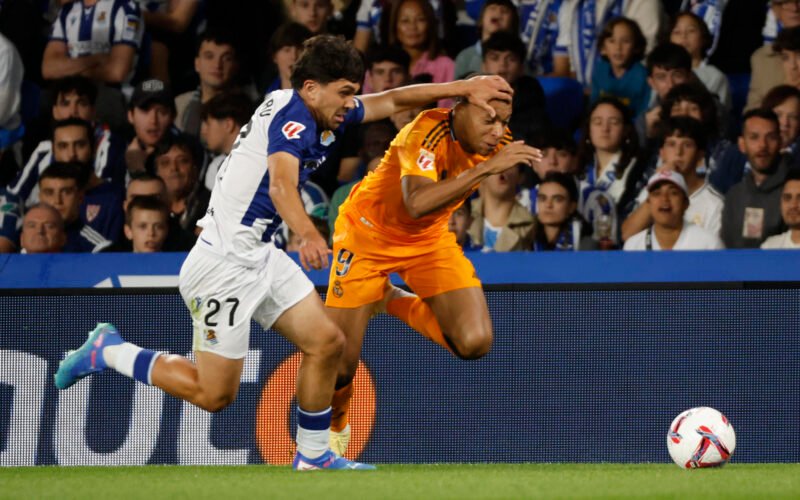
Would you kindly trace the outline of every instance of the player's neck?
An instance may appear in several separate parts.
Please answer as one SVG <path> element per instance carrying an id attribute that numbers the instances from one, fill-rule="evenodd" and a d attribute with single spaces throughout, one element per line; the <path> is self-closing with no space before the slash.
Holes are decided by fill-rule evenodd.
<path id="1" fill-rule="evenodd" d="M 677 242 L 683 229 L 683 224 L 682 222 L 676 227 L 669 227 L 657 224 L 654 227 L 653 233 L 659 244 L 660 248 L 667 250 L 671 250 Z"/>

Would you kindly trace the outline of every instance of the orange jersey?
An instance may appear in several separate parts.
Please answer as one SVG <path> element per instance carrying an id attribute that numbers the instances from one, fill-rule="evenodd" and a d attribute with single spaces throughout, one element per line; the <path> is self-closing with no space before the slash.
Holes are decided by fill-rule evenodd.
<path id="1" fill-rule="evenodd" d="M 356 219 L 368 222 L 376 232 L 392 240 L 404 242 L 437 241 L 448 229 L 448 220 L 453 211 L 477 189 L 478 185 L 473 186 L 463 197 L 438 210 L 416 219 L 410 217 L 403 200 L 401 179 L 409 174 L 426 177 L 436 182 L 455 177 L 487 159 L 512 140 L 508 130 L 493 152 L 486 156 L 466 153 L 451 133 L 450 109 L 434 109 L 422 112 L 399 132 L 391 144 L 378 167 L 353 188 L 348 198 L 340 209 L 340 214 L 349 213 L 356 215 Z"/>

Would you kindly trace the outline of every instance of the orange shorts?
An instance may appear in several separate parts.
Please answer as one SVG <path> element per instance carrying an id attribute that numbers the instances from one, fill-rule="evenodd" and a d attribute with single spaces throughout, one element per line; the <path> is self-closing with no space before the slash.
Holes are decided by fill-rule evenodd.
<path id="1" fill-rule="evenodd" d="M 372 303 L 383 298 L 386 283 L 391 273 L 397 273 L 410 288 L 421 298 L 426 298 L 446 292 L 464 288 L 481 286 L 472 263 L 467 259 L 452 233 L 446 232 L 439 240 L 419 242 L 398 242 L 381 238 L 369 224 L 355 219 L 352 213 L 340 213 L 335 225 L 333 244 L 333 261 L 330 274 L 326 305 L 341 308 L 353 308 Z"/>

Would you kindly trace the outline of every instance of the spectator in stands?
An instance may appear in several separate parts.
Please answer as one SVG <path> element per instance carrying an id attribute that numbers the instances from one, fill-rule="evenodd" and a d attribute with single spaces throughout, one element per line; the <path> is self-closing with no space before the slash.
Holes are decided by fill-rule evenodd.
<path id="1" fill-rule="evenodd" d="M 556 53 L 556 42 L 559 36 L 559 14 L 561 9 L 567 2 L 563 0 L 526 0 L 519 3 L 519 16 L 521 20 L 521 37 L 526 46 L 526 53 L 525 64 L 526 70 L 534 75 L 549 76 L 554 76 L 554 57 Z M 565 71 L 569 73 L 569 67 Z"/>
<path id="2" fill-rule="evenodd" d="M 388 37 L 389 44 L 399 44 L 410 56 L 410 74 L 413 76 L 424 73 L 431 74 L 433 83 L 448 82 L 454 80 L 454 61 L 447 56 L 441 47 L 440 40 L 437 34 L 437 22 L 433 7 L 427 0 L 398 0 L 392 4 Z"/>
<path id="3" fill-rule="evenodd" d="M 623 16 L 633 20 L 638 24 L 647 41 L 648 51 L 653 49 L 663 15 L 663 7 L 661 3 L 650 0 L 608 0 L 604 1 L 586 0 L 574 0 L 564 4 L 559 19 L 559 31 L 557 43 L 557 52 L 554 58 L 555 74 L 559 76 L 569 76 L 573 74 L 587 89 L 591 84 L 594 65 L 598 51 L 598 37 L 603 27 L 611 18 Z"/>
<path id="4" fill-rule="evenodd" d="M 386 2 L 382 0 L 361 0 L 356 16 L 357 28 L 353 40 L 354 47 L 365 54 L 372 44 L 382 45 L 391 44 L 389 35 L 391 22 L 391 11 L 393 2 Z M 455 41 L 456 3 L 450 0 L 431 0 L 430 4 L 435 14 L 436 30 L 435 35 L 446 44 L 451 44 Z"/>
<path id="5" fill-rule="evenodd" d="M 480 183 L 480 196 L 472 201 L 471 212 L 474 220 L 468 231 L 473 244 L 481 248 L 482 252 L 502 252 L 528 250 L 532 248 L 535 220 L 532 214 L 516 200 L 521 174 L 518 168 L 512 168 L 502 173 L 490 176 Z"/>
<path id="6" fill-rule="evenodd" d="M 673 170 L 665 169 L 652 176 L 647 184 L 648 194 L 647 206 L 649 206 L 652 225 L 630 237 L 625 243 L 624 250 L 709 250 L 724 249 L 723 244 L 717 236 L 685 219 L 685 213 L 689 205 L 689 196 L 687 186 L 681 175 Z"/>
<path id="7" fill-rule="evenodd" d="M 708 63 L 707 57 L 714 41 L 711 33 L 707 25 L 702 18 L 690 11 L 686 11 L 678 14 L 674 19 L 670 28 L 670 41 L 685 48 L 691 57 L 693 72 L 706 88 L 715 95 L 725 109 L 729 110 L 732 104 L 730 87 L 727 77 L 716 67 Z"/>
<path id="8" fill-rule="evenodd" d="M 49 80 L 77 75 L 86 76 L 101 85 L 98 106 L 101 121 L 117 126 L 124 122 L 124 106 L 123 95 L 115 86 L 125 84 L 128 89 L 134 73 L 143 35 L 144 25 L 139 7 L 134 0 L 81 0 L 64 4 L 53 24 L 50 39 L 46 46 L 42 62 L 42 77 Z"/>
<path id="9" fill-rule="evenodd" d="M 762 103 L 762 108 L 773 110 L 778 117 L 780 125 L 781 143 L 781 152 L 791 156 L 793 166 L 800 166 L 800 89 L 790 85 L 781 85 L 769 91 Z"/>
<path id="10" fill-rule="evenodd" d="M 294 22 L 290 22 L 282 25 L 275 31 L 270 40 L 270 52 L 272 61 L 276 67 L 277 75 L 267 88 L 265 94 L 275 90 L 286 89 L 292 89 L 290 79 L 292 68 L 302 50 L 304 41 L 311 37 L 312 33 L 304 25 Z"/>
<path id="11" fill-rule="evenodd" d="M 245 94 L 237 92 L 225 92 L 216 96 L 204 104 L 201 110 L 201 136 L 208 150 L 216 155 L 211 161 L 205 173 L 204 185 L 210 192 L 213 188 L 220 165 L 231 151 L 242 127 L 248 123 L 254 109 L 253 103 Z"/>
<path id="12" fill-rule="evenodd" d="M 780 55 L 783 78 L 781 83 L 798 87 L 800 87 L 800 26 L 781 31 L 773 46 L 773 50 Z"/>
<path id="13" fill-rule="evenodd" d="M 579 210 L 586 221 L 592 225 L 594 237 L 597 241 L 603 240 L 604 249 L 619 242 L 618 233 L 623 202 L 628 196 L 636 196 L 631 191 L 633 180 L 630 175 L 636 165 L 639 152 L 638 140 L 629 109 L 615 98 L 605 97 L 598 100 L 590 108 L 588 116 L 581 130 L 581 141 L 578 152 L 578 170 L 582 173 L 579 185 Z"/>
<path id="14" fill-rule="evenodd" d="M 468 231 L 474 220 L 471 214 L 471 201 L 466 199 L 452 214 L 448 221 L 448 230 L 455 234 L 457 244 L 465 251 L 473 251 L 480 250 L 482 247 L 474 245 Z"/>
<path id="15" fill-rule="evenodd" d="M 491 35 L 499 31 L 507 31 L 517 34 L 519 29 L 519 15 L 516 7 L 511 0 L 487 0 L 483 6 L 476 26 L 479 40 L 474 44 L 462 50 L 455 59 L 455 78 L 463 78 L 470 74 L 481 71 L 481 66 L 483 62 L 482 51 L 482 44 L 486 42 Z M 524 61 L 524 51 L 520 64 Z"/>
<path id="16" fill-rule="evenodd" d="M 781 44 L 776 47 L 773 43 L 767 43 L 755 51 L 750 58 L 752 79 L 751 80 L 745 110 L 753 109 L 759 106 L 767 92 L 774 87 L 783 83 L 791 83 L 786 81 L 782 67 L 781 45 L 796 47 L 795 41 L 798 32 L 790 30 L 800 27 L 800 7 L 796 2 L 783 0 L 771 0 L 771 9 L 783 30 L 779 36 Z"/>
<path id="17" fill-rule="evenodd" d="M 410 57 L 406 51 L 397 46 L 375 46 L 368 51 L 366 55 L 367 68 L 365 74 L 365 94 L 368 88 L 370 92 L 381 92 L 405 85 L 409 79 Z"/>
<path id="18" fill-rule="evenodd" d="M 659 121 L 661 110 L 661 103 L 671 89 L 675 86 L 690 81 L 692 74 L 690 54 L 682 47 L 672 43 L 666 43 L 658 46 L 651 52 L 647 59 L 648 84 L 652 93 L 652 103 L 647 112 L 637 118 L 636 127 L 640 140 L 644 144 L 647 138 L 657 137 L 656 125 Z"/>
<path id="19" fill-rule="evenodd" d="M 92 122 L 92 148 L 95 152 L 92 161 L 97 176 L 113 184 L 118 191 L 123 191 L 126 176 L 125 155 L 126 144 L 120 134 L 112 133 L 109 126 L 96 120 L 96 109 L 97 87 L 85 77 L 76 76 L 63 78 L 53 82 L 53 101 L 51 107 L 51 119 L 56 122 L 72 118 Z M 30 154 L 26 164 L 9 187 L 9 192 L 21 198 L 26 207 L 38 202 L 38 176 L 53 162 L 52 127 L 47 138 L 38 143 Z"/>
<path id="20" fill-rule="evenodd" d="M 92 160 L 94 156 L 92 137 L 93 130 L 90 122 L 77 118 L 69 118 L 55 123 L 53 127 L 53 134 L 52 138 L 54 162 L 69 163 L 76 163 L 82 166 L 82 181 L 84 194 L 80 209 L 80 218 L 82 222 L 98 232 L 106 239 L 114 241 L 120 236 L 124 219 L 122 208 L 122 195 L 116 186 L 99 178 L 92 167 Z"/>
<path id="21" fill-rule="evenodd" d="M 7 189 L 0 187 L 0 254 L 7 253 L 15 253 L 19 247 L 19 236 L 22 225 L 21 206 L 19 202 L 19 198 L 8 193 Z"/>
<path id="22" fill-rule="evenodd" d="M 21 108 L 21 88 L 24 70 L 21 57 L 14 45 L 4 36 L 0 33 L 0 150 L 10 150 L 12 146 L 20 141 L 24 134 L 20 112 Z M 22 159 L 18 154 L 17 163 L 21 163 Z"/>
<path id="23" fill-rule="evenodd" d="M 196 230 L 196 223 L 205 213 L 210 197 L 210 193 L 198 179 L 200 154 L 195 145 L 186 135 L 168 135 L 160 142 L 156 146 L 152 154 L 148 157 L 147 166 L 148 172 L 162 178 L 166 186 L 168 204 L 171 218 L 177 219 L 184 230 L 192 232 Z"/>
<path id="24" fill-rule="evenodd" d="M 166 185 L 163 180 L 159 177 L 146 172 L 142 172 L 132 176 L 127 188 L 125 200 L 123 202 L 123 209 L 126 214 L 129 206 L 134 197 L 145 196 L 154 196 L 167 203 L 167 199 Z"/>
<path id="25" fill-rule="evenodd" d="M 746 113 L 744 117 L 743 130 L 739 140 L 739 147 L 748 158 L 749 171 L 740 182 L 731 188 L 726 195 L 722 221 L 722 238 L 727 248 L 758 248 L 765 239 L 782 231 L 782 225 L 780 207 L 782 186 L 789 170 L 791 160 L 789 156 L 780 154 L 780 128 L 777 116 L 773 111 L 759 108 Z"/>
<path id="26" fill-rule="evenodd" d="M 128 208 L 134 198 L 148 196 L 157 198 L 166 204 L 168 200 L 166 186 L 163 180 L 159 177 L 145 172 L 133 176 L 128 186 L 123 207 L 127 215 Z M 169 217 L 167 237 L 164 243 L 163 251 L 187 251 L 192 248 L 196 240 L 194 232 L 184 230 L 181 226 L 178 218 Z M 133 251 L 130 242 L 126 239 L 119 239 L 115 245 L 114 251 Z"/>
<path id="27" fill-rule="evenodd" d="M 706 135 L 700 121 L 687 116 L 670 118 L 666 124 L 659 154 L 661 162 L 659 171 L 670 170 L 679 173 L 684 180 L 689 200 L 689 204 L 684 215 L 687 220 L 714 235 L 718 236 L 721 229 L 721 220 L 724 203 L 723 197 L 696 171 L 704 158 L 706 146 Z M 622 239 L 626 240 L 635 234 L 653 224 L 652 209 L 649 205 L 649 190 L 644 188 L 637 199 L 639 206 L 625 220 L 621 229 Z"/>
<path id="28" fill-rule="evenodd" d="M 149 253 L 162 251 L 168 235 L 169 225 L 169 212 L 165 203 L 156 196 L 136 196 L 128 206 L 124 228 L 125 237 L 130 241 L 133 253 Z"/>
<path id="29" fill-rule="evenodd" d="M 617 17 L 609 21 L 602 30 L 598 39 L 599 52 L 601 57 L 596 60 L 591 83 L 591 102 L 596 101 L 599 97 L 606 96 L 616 97 L 630 108 L 635 117 L 646 111 L 650 98 L 650 92 L 646 84 L 647 78 L 647 71 L 641 63 L 646 47 L 646 41 L 637 23 L 625 17 Z"/>
<path id="30" fill-rule="evenodd" d="M 56 162 L 46 169 L 39 178 L 40 201 L 49 205 L 58 210 L 64 223 L 67 237 L 67 241 L 63 250 L 67 252 L 78 252 L 97 253 L 110 246 L 112 242 L 106 239 L 99 233 L 83 223 L 80 219 L 80 208 L 84 195 L 84 185 L 82 181 L 85 177 L 82 164 L 76 163 L 60 163 Z"/>
<path id="31" fill-rule="evenodd" d="M 532 213 L 536 214 L 536 202 L 538 194 L 538 186 L 541 181 L 549 172 L 554 171 L 574 176 L 577 168 L 577 146 L 572 136 L 564 130 L 548 127 L 535 134 L 529 141 L 530 145 L 542 151 L 543 159 L 533 165 L 532 173 L 527 169 L 523 171 L 523 176 L 527 179 L 522 183 L 529 187 L 521 188 L 517 196 L 518 201 Z"/>
<path id="32" fill-rule="evenodd" d="M 561 251 L 594 250 L 598 248 L 597 242 L 591 236 L 591 228 L 584 223 L 577 210 L 578 204 L 578 192 L 574 178 L 570 175 L 555 171 L 549 171 L 544 177 L 538 188 L 536 206 L 536 227 L 533 250 L 538 251 Z"/>
<path id="33" fill-rule="evenodd" d="M 523 61 L 525 50 L 523 43 L 517 34 L 506 31 L 498 31 L 491 35 L 483 44 L 483 54 L 482 71 L 487 74 L 497 74 L 510 83 L 514 91 L 512 102 L 512 114 L 509 127 L 515 138 L 522 139 L 533 136 L 548 126 L 549 121 L 547 116 L 544 91 L 536 78 L 524 74 Z"/>
<path id="34" fill-rule="evenodd" d="M 24 219 L 20 236 L 21 253 L 26 254 L 51 253 L 58 253 L 63 250 L 67 242 L 67 236 L 64 222 L 58 210 L 45 203 L 37 203 L 27 209 Z"/>
<path id="35" fill-rule="evenodd" d="M 131 99 L 128 114 L 128 121 L 133 127 L 135 135 L 127 147 L 125 158 L 127 169 L 131 174 L 144 171 L 147 158 L 154 150 L 156 145 L 168 135 L 174 135 L 173 125 L 176 114 L 175 102 L 171 93 L 165 84 L 161 80 L 150 79 L 140 83 L 135 90 Z"/>
<path id="36" fill-rule="evenodd" d="M 691 12 L 703 21 L 710 34 L 711 42 L 709 47 L 705 52 L 705 58 L 709 57 L 713 54 L 717 47 L 721 31 L 723 15 L 728 4 L 728 0 L 683 0 L 680 10 Z"/>
<path id="37" fill-rule="evenodd" d="M 159 79 L 165 82 L 170 82 L 170 56 L 177 37 L 188 30 L 200 4 L 200 0 L 163 0 L 154 2 L 148 1 L 140 1 L 141 9 L 147 32 L 151 35 L 150 54 L 150 77 Z"/>
<path id="38" fill-rule="evenodd" d="M 306 27 L 314 35 L 327 31 L 327 24 L 333 13 L 333 6 L 331 0 L 292 0 L 289 13 L 292 20 Z"/>
<path id="39" fill-rule="evenodd" d="M 178 129 L 194 137 L 199 137 L 201 124 L 200 111 L 201 106 L 215 96 L 235 85 L 236 80 L 239 69 L 238 55 L 231 35 L 221 31 L 212 31 L 208 30 L 200 37 L 194 64 L 199 80 L 197 89 L 178 95 L 175 99 L 175 124 Z"/>
<path id="40" fill-rule="evenodd" d="M 782 191 L 781 198 L 781 213 L 783 221 L 788 230 L 784 233 L 767 238 L 761 246 L 762 249 L 800 249 L 800 172 L 796 170 L 788 172 Z"/>

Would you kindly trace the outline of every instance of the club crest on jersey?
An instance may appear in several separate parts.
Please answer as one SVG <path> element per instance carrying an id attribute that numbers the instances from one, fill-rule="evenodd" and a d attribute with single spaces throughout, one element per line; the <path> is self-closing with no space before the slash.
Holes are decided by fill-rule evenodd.
<path id="1" fill-rule="evenodd" d="M 326 130 L 321 133 L 320 138 L 320 143 L 324 146 L 328 146 L 334 142 L 336 138 L 333 132 L 329 130 Z"/>
<path id="2" fill-rule="evenodd" d="M 290 121 L 283 125 L 281 130 L 286 139 L 291 140 L 296 139 L 300 139 L 300 133 L 307 127 L 299 122 Z"/>
<path id="3" fill-rule="evenodd" d="M 85 215 L 88 222 L 92 222 L 99 214 L 101 209 L 101 205 L 91 204 L 92 205 L 87 205 Z"/>
<path id="4" fill-rule="evenodd" d="M 434 169 L 434 165 L 435 155 L 432 153 L 424 149 L 420 149 L 420 154 L 417 160 L 417 165 L 421 170 L 425 171 L 429 171 Z"/>

